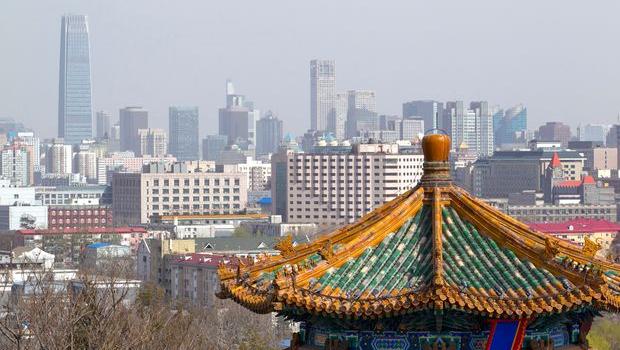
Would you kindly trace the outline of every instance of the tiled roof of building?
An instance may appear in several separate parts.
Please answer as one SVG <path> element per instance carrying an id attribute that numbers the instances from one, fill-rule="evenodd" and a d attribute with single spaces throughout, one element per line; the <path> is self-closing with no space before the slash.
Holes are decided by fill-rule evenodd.
<path id="1" fill-rule="evenodd" d="M 558 182 L 553 186 L 560 187 L 577 187 L 581 186 L 582 182 L 581 180 L 566 180 Z"/>
<path id="2" fill-rule="evenodd" d="M 219 269 L 221 284 L 220 297 L 231 298 L 255 312 L 280 312 L 291 316 L 308 315 L 346 319 L 381 319 L 422 311 L 431 311 L 437 315 L 446 310 L 454 310 L 491 318 L 527 318 L 581 309 L 585 306 L 614 311 L 620 310 L 620 266 L 594 257 L 597 249 L 587 244 L 582 248 L 532 229 L 478 199 L 451 183 L 448 164 L 449 142 L 443 134 L 424 137 L 425 169 L 420 185 L 366 215 L 357 222 L 320 237 L 311 242 L 294 246 L 291 237 L 285 238 L 276 245 L 281 255 L 262 258 L 254 264 L 237 268 L 224 265 Z"/>
<path id="3" fill-rule="evenodd" d="M 559 156 L 557 152 L 554 152 L 552 158 L 550 162 L 550 167 L 555 168 L 560 167 L 561 165 L 560 157 Z"/>
<path id="4" fill-rule="evenodd" d="M 17 230 L 16 233 L 22 235 L 52 235 L 75 234 L 120 234 L 141 233 L 145 233 L 148 231 L 143 227 L 86 227 L 84 228 L 73 228 L 61 230 L 55 229 L 27 229 Z"/>
<path id="5" fill-rule="evenodd" d="M 238 264 L 239 259 L 238 258 L 226 256 L 209 254 L 207 253 L 195 253 L 191 254 L 185 255 L 179 257 L 175 261 L 180 264 L 197 265 L 206 266 L 216 268 L 222 263 L 229 264 Z"/>
<path id="6" fill-rule="evenodd" d="M 556 223 L 533 223 L 529 224 L 531 229 L 546 233 L 584 233 L 607 232 L 620 232 L 620 224 L 606 220 L 586 219 L 576 219 L 568 221 Z"/>

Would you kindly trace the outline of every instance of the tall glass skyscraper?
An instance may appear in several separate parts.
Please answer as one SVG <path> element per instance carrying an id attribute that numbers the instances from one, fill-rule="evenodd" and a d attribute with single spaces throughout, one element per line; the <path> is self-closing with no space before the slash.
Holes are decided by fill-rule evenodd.
<path id="1" fill-rule="evenodd" d="M 200 159 L 199 154 L 199 111 L 198 107 L 185 107 L 173 106 L 169 108 L 169 152 L 176 157 L 179 161 L 194 160 Z"/>
<path id="2" fill-rule="evenodd" d="M 86 15 L 63 15 L 61 25 L 61 38 L 58 117 L 58 136 L 64 138 L 65 144 L 78 144 L 84 139 L 92 138 L 92 112 L 89 34 L 87 19 Z"/>

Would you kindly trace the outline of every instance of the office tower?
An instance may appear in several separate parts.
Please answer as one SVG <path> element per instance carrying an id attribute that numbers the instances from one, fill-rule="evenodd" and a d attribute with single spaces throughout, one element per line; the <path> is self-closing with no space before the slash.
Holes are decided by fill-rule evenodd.
<path id="1" fill-rule="evenodd" d="M 84 139 L 92 139 L 92 111 L 91 88 L 91 78 L 89 36 L 87 17 L 83 15 L 66 15 L 62 17 L 61 28 L 60 70 L 59 85 L 58 126 L 58 136 L 64 139 L 67 144 L 78 144 Z"/>
<path id="2" fill-rule="evenodd" d="M 310 110 L 311 114 L 311 130 L 326 130 L 329 118 L 335 111 L 335 99 L 336 95 L 335 88 L 335 62 L 332 60 L 321 60 L 315 59 L 310 62 L 311 97 L 310 95 L 311 106 Z M 333 132 L 334 130 L 329 130 Z"/>
<path id="3" fill-rule="evenodd" d="M 421 118 L 413 118 L 411 119 L 403 119 L 395 122 L 400 123 L 400 131 L 399 138 L 402 140 L 406 140 L 410 141 L 417 140 L 421 140 L 424 135 L 425 125 L 425 120 Z"/>
<path id="4" fill-rule="evenodd" d="M 379 129 L 382 130 L 388 130 L 392 131 L 396 129 L 394 129 L 395 122 L 401 122 L 399 121 L 403 118 L 397 115 L 381 115 L 377 118 L 379 118 Z"/>
<path id="5" fill-rule="evenodd" d="M 219 134 L 227 136 L 229 145 L 235 144 L 244 150 L 253 149 L 256 142 L 256 122 L 260 116 L 260 111 L 254 108 L 253 102 L 246 100 L 244 95 L 234 94 L 235 89 L 229 79 L 226 86 L 226 108 L 219 108 L 219 124 L 218 126 Z"/>
<path id="6" fill-rule="evenodd" d="M 493 114 L 492 115 L 487 101 L 470 102 L 470 109 L 475 113 L 477 134 L 478 154 L 487 157 L 492 155 L 494 150 Z"/>
<path id="7" fill-rule="evenodd" d="M 224 135 L 207 135 L 202 142 L 202 159 L 212 161 L 219 162 L 221 153 L 226 147 L 228 143 L 228 138 Z"/>
<path id="8" fill-rule="evenodd" d="M 583 125 L 579 125 L 577 131 L 579 141 L 589 141 L 600 142 L 601 144 L 605 144 L 607 135 L 610 129 L 610 125 L 596 124 L 587 124 Z"/>
<path id="9" fill-rule="evenodd" d="M 16 186 L 28 186 L 33 184 L 33 170 L 32 147 L 30 146 L 17 143 L 5 146 L 0 152 L 0 175 L 4 178 L 9 180 L 11 185 Z"/>
<path id="10" fill-rule="evenodd" d="M 354 110 L 367 110 L 372 112 L 376 112 L 376 99 L 375 92 L 370 90 L 350 90 L 347 92 L 348 102 L 348 107 L 349 111 Z"/>
<path id="11" fill-rule="evenodd" d="M 229 144 L 247 143 L 249 138 L 248 127 L 250 117 L 248 109 L 244 107 L 231 107 L 227 108 L 221 108 L 219 111 L 219 135 L 226 136 Z"/>
<path id="12" fill-rule="evenodd" d="M 452 149 L 455 149 L 464 143 L 469 149 L 476 150 L 477 153 L 480 149 L 478 133 L 476 129 L 477 125 L 477 119 L 475 111 L 465 110 L 463 101 L 446 102 L 446 108 L 444 111 L 445 121 L 450 121 L 450 132 L 452 143 Z"/>
<path id="13" fill-rule="evenodd" d="M 96 114 L 96 135 L 97 139 L 101 139 L 110 138 L 111 126 L 111 114 L 105 111 L 98 111 Z"/>
<path id="14" fill-rule="evenodd" d="M 521 136 L 520 135 L 527 131 L 527 109 L 522 105 L 518 105 L 508 109 L 504 113 L 500 110 L 495 113 L 494 117 L 495 143 L 498 147 L 504 144 L 509 144 L 516 143 Z"/>
<path id="15" fill-rule="evenodd" d="M 402 116 L 404 119 L 415 118 L 422 118 L 424 121 L 424 126 L 428 129 L 432 129 L 439 128 L 439 121 L 443 114 L 443 103 L 432 100 L 416 100 L 403 103 L 403 112 Z"/>
<path id="16" fill-rule="evenodd" d="M 140 145 L 138 135 L 138 129 L 148 129 L 148 111 L 140 107 L 127 107 L 120 110 L 119 114 L 120 136 L 120 151 L 132 151 L 136 154 L 140 154 Z"/>
<path id="17" fill-rule="evenodd" d="M 346 134 L 348 138 L 354 137 L 366 131 L 373 131 L 379 129 L 379 120 L 376 111 L 376 100 L 374 91 L 366 90 L 349 90 L 347 93 L 348 104 L 347 105 L 347 121 Z"/>
<path id="18" fill-rule="evenodd" d="M 199 160 L 199 112 L 198 107 L 183 107 L 173 106 L 169 108 L 169 152 L 180 161 L 191 160 Z"/>
<path id="19" fill-rule="evenodd" d="M 337 140 L 343 140 L 346 135 L 346 124 L 348 109 L 348 95 L 345 93 L 337 93 L 335 97 L 335 105 L 334 112 L 329 114 L 328 119 L 328 125 L 327 130 L 330 131 Z"/>
<path id="20" fill-rule="evenodd" d="M 562 147 L 567 147 L 568 143 L 572 137 L 570 129 L 571 127 L 561 122 L 547 122 L 546 124 L 539 127 L 539 140 L 544 141 L 557 141 L 561 142 Z"/>
<path id="21" fill-rule="evenodd" d="M 166 156 L 168 153 L 168 139 L 166 133 L 163 129 L 150 128 L 148 129 L 138 129 L 138 136 L 140 147 L 140 152 L 135 155 L 143 158 L 143 156 L 162 157 Z"/>
<path id="22" fill-rule="evenodd" d="M 256 155 L 265 155 L 277 152 L 283 136 L 283 122 L 279 119 L 269 110 L 262 119 L 257 122 L 257 132 Z"/>
<path id="23" fill-rule="evenodd" d="M 88 151 L 80 151 L 75 154 L 74 161 L 74 173 L 77 173 L 85 177 L 89 183 L 97 183 L 97 157 L 96 153 Z"/>
<path id="24" fill-rule="evenodd" d="M 51 174 L 71 174 L 73 169 L 72 164 L 73 157 L 72 146 L 63 143 L 61 139 L 55 139 L 54 142 L 47 150 L 45 158 L 46 162 L 46 173 Z"/>

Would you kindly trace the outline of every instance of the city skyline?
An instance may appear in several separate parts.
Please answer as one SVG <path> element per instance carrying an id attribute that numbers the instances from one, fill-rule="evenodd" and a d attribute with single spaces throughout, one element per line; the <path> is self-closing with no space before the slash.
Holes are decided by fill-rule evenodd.
<path id="1" fill-rule="evenodd" d="M 150 9 L 140 2 L 131 3 L 110 2 L 108 11 L 102 11 L 100 6 L 67 1 L 57 4 L 48 4 L 40 8 L 32 2 L 11 4 L 0 16 L 3 28 L 15 27 L 15 18 L 28 14 L 31 28 L 15 37 L 0 34 L 10 55 L 4 56 L 3 81 L 20 81 L 16 84 L 0 83 L 0 115 L 24 121 L 30 127 L 36 126 L 44 137 L 54 136 L 52 117 L 57 102 L 58 24 L 62 13 L 83 13 L 89 15 L 93 66 L 93 110 L 116 111 L 125 105 L 143 105 L 152 112 L 153 127 L 166 127 L 168 106 L 178 104 L 197 105 L 201 110 L 201 136 L 214 132 L 221 95 L 220 84 L 229 77 L 238 82 L 261 110 L 274 110 L 285 122 L 287 130 L 299 136 L 310 126 L 308 62 L 315 58 L 335 60 L 338 65 L 338 90 L 366 88 L 378 91 L 377 108 L 379 114 L 399 114 L 402 102 L 417 99 L 488 101 L 505 107 L 522 103 L 528 107 L 533 129 L 545 121 L 558 120 L 569 123 L 574 129 L 582 118 L 597 123 L 615 123 L 618 108 L 612 84 L 620 74 L 614 63 L 619 54 L 606 43 L 618 33 L 618 25 L 610 14 L 620 5 L 610 2 L 608 11 L 596 11 L 597 23 L 587 24 L 573 20 L 594 15 L 593 9 L 562 4 L 569 15 L 554 13 L 554 6 L 525 3 L 504 9 L 485 1 L 476 1 L 467 8 L 448 8 L 440 4 L 404 4 L 387 7 L 365 4 L 353 11 L 363 17 L 393 18 L 388 25 L 369 28 L 365 39 L 375 49 L 359 48 L 361 37 L 343 44 L 338 40 L 349 31 L 329 26 L 333 36 L 324 36 L 328 28 L 315 28 L 325 39 L 317 43 L 310 39 L 310 31 L 303 25 L 317 10 L 303 6 L 292 9 L 291 16 L 283 24 L 295 29 L 293 35 L 269 24 L 257 33 L 246 33 L 259 16 L 251 17 L 255 13 L 268 15 L 267 6 L 248 3 L 241 12 L 243 25 L 227 32 L 211 29 L 209 22 L 219 23 L 228 19 L 227 4 L 215 5 L 192 3 L 186 9 L 173 11 Z M 452 40 L 467 37 L 492 43 L 483 55 L 464 55 L 456 61 L 439 48 L 436 55 L 385 55 L 386 52 L 399 52 L 414 37 L 418 47 L 432 43 L 452 43 L 450 51 L 466 46 L 470 40 Z M 249 60 L 247 55 L 237 55 L 239 49 L 224 50 L 211 58 L 204 56 L 210 46 L 232 42 L 243 34 L 252 47 L 263 47 L 268 36 L 274 37 L 276 44 L 300 49 L 271 51 Z M 472 22 L 457 35 L 447 27 L 438 34 L 436 25 L 417 14 L 439 9 L 446 18 L 458 17 L 455 25 L 475 16 L 479 9 L 487 10 L 485 27 Z M 161 29 L 156 22 L 169 14 L 174 21 L 182 19 L 192 25 Z M 346 14 L 347 4 L 337 4 L 333 10 L 333 16 Z M 181 56 L 162 51 L 160 47 L 171 47 L 171 52 L 188 51 L 194 54 Z M 541 18 L 555 23 L 553 31 L 541 25 Z M 26 73 L 22 67 L 11 69 L 18 61 L 33 69 Z M 209 20 L 197 20 L 194 14 L 208 14 Z M 175 74 L 168 74 L 164 68 L 175 66 Z M 27 103 L 25 98 L 37 98 L 37 104 Z M 269 61 L 275 69 L 262 69 Z M 415 28 L 406 27 L 406 23 L 415 21 Z M 519 21 L 520 29 L 508 29 Z M 494 34 L 484 28 L 495 27 Z M 382 40 L 393 34 L 393 40 Z M 295 45 L 300 39 L 305 45 Z M 124 19 L 130 13 L 131 21 Z"/>

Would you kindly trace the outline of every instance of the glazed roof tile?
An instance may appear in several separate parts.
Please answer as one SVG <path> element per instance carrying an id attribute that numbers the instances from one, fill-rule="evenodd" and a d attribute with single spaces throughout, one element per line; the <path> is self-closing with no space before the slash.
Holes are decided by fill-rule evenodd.
<path id="1" fill-rule="evenodd" d="M 358 221 L 308 243 L 293 246 L 291 238 L 283 239 L 276 247 L 282 254 L 263 258 L 252 264 L 233 267 L 222 265 L 219 270 L 221 285 L 220 297 L 233 299 L 256 312 L 279 311 L 286 314 L 328 315 L 337 318 L 356 318 L 369 319 L 386 318 L 418 311 L 452 309 L 497 318 L 519 318 L 567 311 L 588 305 L 598 309 L 617 311 L 620 306 L 620 266 L 594 257 L 598 248 L 595 243 L 578 247 L 534 230 L 479 200 L 449 182 L 449 169 L 441 151 L 425 152 L 425 173 L 420 185 L 371 212 Z"/>

